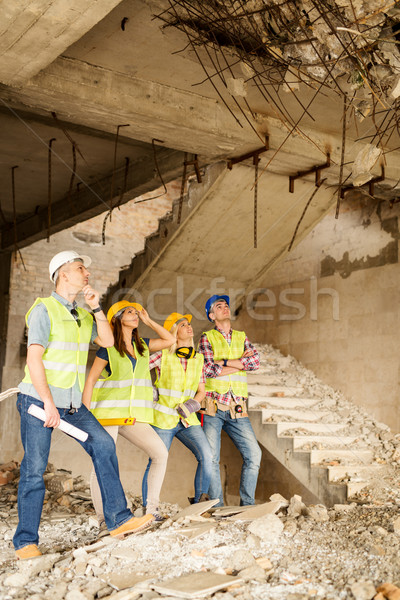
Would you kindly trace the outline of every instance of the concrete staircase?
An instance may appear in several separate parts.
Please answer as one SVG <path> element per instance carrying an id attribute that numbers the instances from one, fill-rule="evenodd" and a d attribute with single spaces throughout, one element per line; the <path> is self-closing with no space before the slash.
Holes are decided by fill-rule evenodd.
<path id="1" fill-rule="evenodd" d="M 257 372 L 248 374 L 249 390 L 249 415 L 258 441 L 305 486 L 327 506 L 356 499 L 362 489 L 373 484 L 381 475 L 387 462 L 382 456 L 383 444 L 376 441 L 374 426 L 380 431 L 389 429 L 384 425 L 375 423 L 371 417 L 363 413 L 359 408 L 344 401 L 339 393 L 324 385 L 309 371 L 290 357 L 284 357 L 276 350 L 270 347 L 260 346 L 259 350 L 262 358 L 261 367 Z M 371 434 L 374 440 L 373 446 L 368 442 Z"/>

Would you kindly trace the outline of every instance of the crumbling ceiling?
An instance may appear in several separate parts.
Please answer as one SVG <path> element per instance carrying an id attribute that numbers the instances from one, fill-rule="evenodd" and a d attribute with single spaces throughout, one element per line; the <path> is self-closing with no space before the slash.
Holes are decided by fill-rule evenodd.
<path id="1" fill-rule="evenodd" d="M 160 184 L 154 161 L 152 140 L 156 138 L 159 151 L 169 156 L 168 177 L 181 175 L 183 152 L 198 154 L 201 164 L 223 160 L 260 148 L 269 135 L 269 148 L 258 167 L 261 178 L 270 171 L 288 176 L 325 162 L 329 152 L 331 167 L 323 174 L 335 195 L 338 186 L 353 183 L 352 163 L 367 144 L 372 144 L 360 167 L 366 171 L 365 181 L 381 174 L 381 164 L 385 170 L 385 180 L 374 186 L 373 195 L 394 201 L 400 194 L 396 186 L 400 178 L 398 112 L 400 89 L 400 56 L 398 48 L 399 3 L 380 0 L 294 1 L 264 0 L 194 1 L 178 0 L 125 0 L 121 2 L 98 2 L 97 13 L 91 0 L 82 0 L 79 5 L 61 0 L 40 0 L 34 5 L 2 5 L 0 40 L 0 100 L 2 105 L 3 137 L 0 147 L 1 208 L 3 212 L 2 249 L 12 248 L 13 220 L 17 223 L 17 239 L 23 244 L 33 240 L 28 235 L 36 214 L 43 214 L 35 225 L 35 240 L 46 235 L 46 213 L 48 209 L 48 143 L 54 136 L 59 153 L 52 163 L 52 202 L 68 207 L 71 173 L 74 169 L 71 148 L 51 114 L 55 112 L 61 125 L 78 142 L 85 160 L 78 156 L 74 185 L 81 179 L 91 187 L 94 178 L 106 181 L 93 206 L 86 207 L 82 219 L 109 206 L 114 167 L 114 143 L 118 125 L 130 125 L 119 130 L 119 148 L 115 166 L 120 175 L 117 200 L 128 155 L 137 173 L 148 163 L 147 181 L 132 189 L 123 201 Z M 52 231 L 71 224 L 70 211 L 67 207 Z M 17 191 L 15 215 L 13 209 L 11 170 L 14 165 Z M 21 230 L 21 222 L 29 222 L 29 227 Z"/>

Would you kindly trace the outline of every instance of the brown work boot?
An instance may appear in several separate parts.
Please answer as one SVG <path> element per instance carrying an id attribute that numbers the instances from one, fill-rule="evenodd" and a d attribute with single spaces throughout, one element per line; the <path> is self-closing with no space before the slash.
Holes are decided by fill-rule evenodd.
<path id="1" fill-rule="evenodd" d="M 110 536 L 122 538 L 129 534 L 138 532 L 143 530 L 150 526 L 154 520 L 154 516 L 151 514 L 147 514 L 139 518 L 133 517 L 126 522 L 122 525 L 115 529 L 110 532 Z"/>
<path id="2" fill-rule="evenodd" d="M 38 548 L 36 544 L 31 544 L 23 547 L 15 551 L 16 558 L 22 560 L 29 559 L 41 556 L 42 554 Z"/>

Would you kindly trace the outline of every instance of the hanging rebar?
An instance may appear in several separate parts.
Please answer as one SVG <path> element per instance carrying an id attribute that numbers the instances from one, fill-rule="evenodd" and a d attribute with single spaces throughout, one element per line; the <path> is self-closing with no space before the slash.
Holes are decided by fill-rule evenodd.
<path id="1" fill-rule="evenodd" d="M 52 205 L 51 207 L 52 199 L 52 145 L 56 138 L 50 138 L 48 146 L 48 204 L 47 227 L 47 242 L 50 243 L 51 223 L 51 211 Z"/>

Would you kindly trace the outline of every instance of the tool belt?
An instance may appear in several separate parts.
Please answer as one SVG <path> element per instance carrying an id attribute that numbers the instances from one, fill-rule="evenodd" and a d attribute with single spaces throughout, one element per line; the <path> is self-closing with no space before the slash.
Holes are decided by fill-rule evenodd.
<path id="1" fill-rule="evenodd" d="M 103 426 L 117 426 L 134 425 L 136 419 L 135 417 L 132 417 L 128 418 L 115 418 L 103 419 L 99 419 L 99 423 Z"/>
<path id="2" fill-rule="evenodd" d="M 238 419 L 238 418 L 247 417 L 248 415 L 246 408 L 246 401 L 242 399 L 238 403 L 231 402 L 230 406 L 220 404 L 212 398 L 206 396 L 206 398 L 202 401 L 201 405 L 200 414 L 205 414 L 209 416 L 215 416 L 217 408 L 224 411 L 229 410 L 231 418 Z"/>

